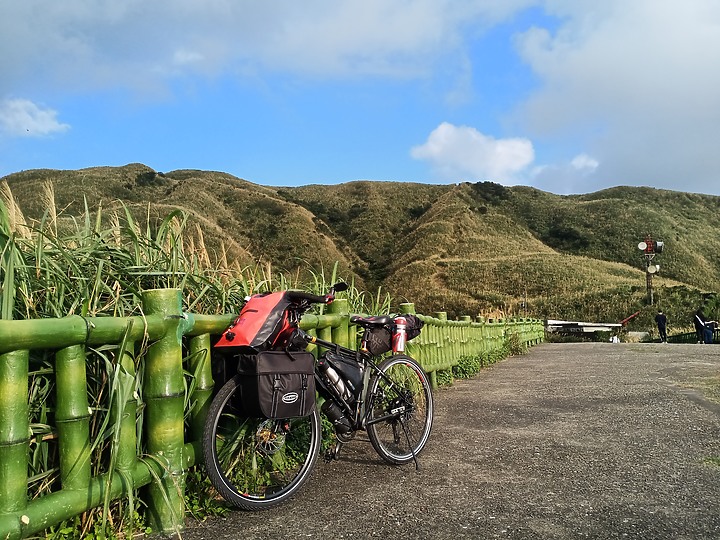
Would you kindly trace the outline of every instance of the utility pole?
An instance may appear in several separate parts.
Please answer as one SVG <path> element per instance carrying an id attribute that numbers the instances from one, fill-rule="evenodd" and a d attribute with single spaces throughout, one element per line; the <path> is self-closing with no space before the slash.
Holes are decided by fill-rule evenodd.
<path id="1" fill-rule="evenodd" d="M 643 252 L 646 272 L 646 282 L 648 301 L 650 305 L 654 305 L 653 284 L 653 275 L 659 271 L 660 265 L 652 262 L 656 255 L 662 253 L 664 246 L 664 242 L 653 240 L 650 234 L 648 233 L 643 241 L 638 244 L 638 248 Z"/>

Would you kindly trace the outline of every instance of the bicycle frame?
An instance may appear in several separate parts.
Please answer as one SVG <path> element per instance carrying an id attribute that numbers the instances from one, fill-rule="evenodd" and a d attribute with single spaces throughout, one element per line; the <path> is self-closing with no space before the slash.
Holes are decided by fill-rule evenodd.
<path id="1" fill-rule="evenodd" d="M 219 390 L 210 404 L 203 432 L 203 458 L 212 484 L 227 501 L 244 510 L 257 510 L 269 508 L 290 498 L 307 480 L 321 452 L 323 435 L 322 414 L 332 423 L 336 442 L 325 454 L 326 461 L 336 459 L 343 444 L 350 441 L 358 431 L 366 431 L 370 443 L 382 459 L 393 465 L 402 465 L 414 461 L 419 468 L 417 457 L 429 438 L 433 415 L 432 389 L 419 362 L 403 354 L 407 328 L 402 316 L 351 317 L 351 323 L 366 329 L 359 351 L 310 335 L 299 328 L 301 316 L 314 304 L 327 304 L 333 301 L 335 292 L 347 289 L 347 285 L 340 283 L 333 286 L 325 297 L 297 291 L 286 291 L 283 300 L 290 300 L 282 328 L 273 330 L 276 334 L 263 338 L 260 350 L 304 351 L 311 343 L 325 350 L 314 366 L 314 374 L 308 379 L 313 359 L 305 357 L 306 365 L 303 390 L 310 390 L 308 398 L 314 395 L 307 381 L 316 381 L 315 390 L 324 400 L 307 415 L 288 418 L 267 418 L 263 412 L 255 410 L 254 405 L 269 394 L 287 383 L 287 391 L 282 397 L 283 403 L 293 403 L 299 394 L 298 377 L 292 378 L 279 368 L 262 373 L 262 378 L 239 373 L 231 377 Z M 246 336 L 236 346 L 248 348 L 238 352 L 251 356 L 258 351 L 251 343 L 252 336 Z M 392 327 L 391 342 L 386 340 L 386 332 L 379 329 Z M 419 325 L 413 320 L 413 329 L 419 333 Z M 385 357 L 383 352 L 391 350 L 394 355 Z M 250 314 L 247 320 L 255 321 Z"/>
<path id="2" fill-rule="evenodd" d="M 369 424 L 367 402 L 371 376 L 374 372 L 392 385 L 393 381 L 389 379 L 372 359 L 372 355 L 362 350 L 358 351 L 339 345 L 335 343 L 310 336 L 310 343 L 334 351 L 338 354 L 344 354 L 359 361 L 363 367 L 363 386 L 355 407 L 351 407 L 342 397 L 338 396 L 336 390 L 328 388 L 316 365 L 315 378 L 317 383 L 328 395 L 339 406 L 352 417 L 352 427 L 354 431 L 366 429 Z M 374 419 L 371 423 L 379 423 L 402 413 L 404 411 L 396 411 L 395 413 L 381 418 Z"/>

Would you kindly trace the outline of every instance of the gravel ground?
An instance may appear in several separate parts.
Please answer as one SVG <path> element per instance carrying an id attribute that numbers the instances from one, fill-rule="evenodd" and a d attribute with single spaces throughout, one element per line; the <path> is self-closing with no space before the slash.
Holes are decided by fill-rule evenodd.
<path id="1" fill-rule="evenodd" d="M 309 482 L 294 499 L 277 508 L 257 513 L 234 511 L 227 517 L 189 523 L 181 537 L 188 540 L 259 539 L 473 538 L 544 539 L 720 539 L 720 460 L 713 463 L 711 458 L 720 458 L 720 346 L 600 343 L 596 344 L 543 344 L 484 370 L 474 378 L 437 391 L 435 421 L 431 438 L 420 459 L 421 468 L 387 466 L 362 436 L 344 447 L 339 460 L 328 464 L 320 461 Z"/>

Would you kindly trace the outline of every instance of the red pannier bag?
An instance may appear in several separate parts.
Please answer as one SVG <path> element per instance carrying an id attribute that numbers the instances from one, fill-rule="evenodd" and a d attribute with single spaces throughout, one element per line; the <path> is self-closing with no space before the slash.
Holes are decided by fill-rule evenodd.
<path id="1" fill-rule="evenodd" d="M 263 293 L 254 295 L 246 302 L 238 316 L 222 335 L 214 347 L 236 347 L 240 353 L 251 354 L 277 347 L 283 347 L 291 336 L 294 329 L 289 320 L 287 309 L 291 303 L 288 299 L 285 291 L 272 293 Z"/>

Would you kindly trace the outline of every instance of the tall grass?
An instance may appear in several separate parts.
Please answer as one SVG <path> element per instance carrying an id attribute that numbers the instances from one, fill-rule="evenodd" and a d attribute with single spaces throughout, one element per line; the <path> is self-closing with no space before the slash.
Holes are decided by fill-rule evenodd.
<path id="1" fill-rule="evenodd" d="M 304 288 L 323 294 L 338 278 L 336 265 L 328 276 L 321 267 L 308 285 L 300 283 L 300 275 L 289 276 L 276 272 L 270 263 L 244 267 L 229 259 L 223 245 L 217 254 L 208 253 L 201 228 L 189 223 L 187 215 L 175 210 L 160 219 L 153 218 L 149 211 L 140 218 L 123 204 L 118 212 L 105 213 L 101 207 L 92 210 L 84 200 L 84 213 L 78 217 L 66 215 L 55 206 L 52 185 L 47 184 L 43 194 L 46 211 L 40 220 L 26 223 L 6 184 L 0 186 L 0 316 L 4 319 L 31 319 L 72 315 L 122 317 L 141 314 L 141 295 L 148 289 L 173 287 L 182 290 L 183 310 L 199 313 L 214 314 L 237 312 L 245 296 L 259 292 L 291 288 Z M 137 452 L 143 453 L 142 418 L 142 368 L 140 364 L 146 344 L 140 343 L 127 352 L 124 344 L 87 350 L 88 399 L 91 411 L 90 432 L 92 475 L 117 471 L 117 454 L 120 411 L 131 395 L 138 395 Z M 58 444 L 55 423 L 56 390 L 54 372 L 54 356 L 49 351 L 32 351 L 30 360 L 29 403 L 32 436 L 28 456 L 30 498 L 40 497 L 60 488 Z M 138 513 L 142 505 L 133 493 L 128 499 L 106 504 L 46 532 L 57 538 L 89 538 L 129 535 L 138 524 Z M 389 297 L 369 300 L 353 286 L 348 295 L 355 311 L 368 312 L 389 306 Z M 122 363 L 126 352 L 134 366 L 137 377 L 132 376 Z M 193 387 L 194 374 L 186 373 L 188 396 Z"/>

